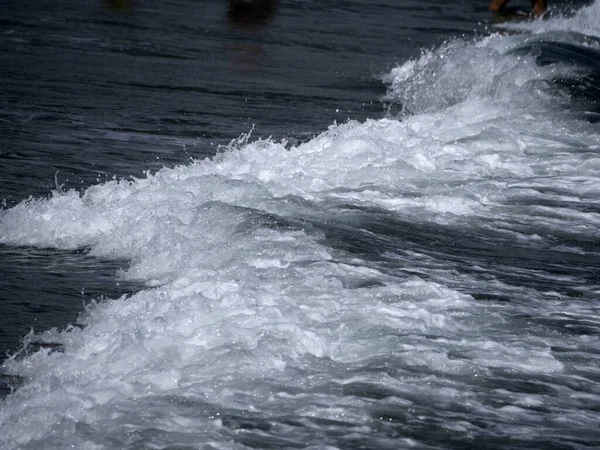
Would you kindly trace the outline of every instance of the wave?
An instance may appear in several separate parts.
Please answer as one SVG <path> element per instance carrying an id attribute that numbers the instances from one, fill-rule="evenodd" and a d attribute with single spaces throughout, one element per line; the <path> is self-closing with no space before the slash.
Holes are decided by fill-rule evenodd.
<path id="1" fill-rule="evenodd" d="M 507 35 L 499 33 L 471 42 L 455 38 L 436 49 L 424 51 L 420 57 L 409 61 L 391 71 L 383 80 L 390 85 L 384 101 L 388 103 L 395 116 L 403 117 L 414 114 L 431 113 L 469 101 L 482 101 L 491 107 L 502 107 L 504 114 L 522 114 L 526 108 L 529 112 L 534 108 L 544 115 L 571 104 L 571 99 L 561 93 L 557 86 L 565 80 L 570 80 L 573 87 L 581 83 L 584 88 L 580 91 L 587 92 L 591 104 L 595 100 L 600 57 L 600 41 L 597 36 L 575 32 L 582 19 L 552 19 L 547 21 L 537 20 L 507 27 L 529 33 Z M 596 18 L 598 8 L 595 4 L 588 8 Z M 597 20 L 591 28 L 597 31 Z"/>
<path id="2" fill-rule="evenodd" d="M 597 46 L 597 42 L 593 38 L 600 38 L 600 5 L 596 0 L 591 3 L 577 10 L 569 16 L 565 16 L 561 14 L 552 15 L 546 20 L 537 20 L 529 22 L 512 23 L 506 23 L 498 27 L 505 29 L 512 30 L 525 31 L 532 34 L 540 34 L 556 32 L 562 32 L 585 36 L 592 39 L 592 45 Z"/>
<path id="3" fill-rule="evenodd" d="M 0 405 L 0 444 L 4 448 L 198 446 L 244 448 L 244 446 L 342 446 L 349 435 L 371 439 L 375 446 L 389 445 L 393 436 L 415 436 L 409 425 L 411 413 L 442 421 L 457 430 L 496 440 L 496 426 L 512 434 L 516 416 L 528 440 L 595 443 L 598 385 L 591 383 L 588 396 L 572 400 L 572 387 L 593 371 L 598 344 L 598 312 L 588 300 L 600 292 L 589 263 L 600 255 L 600 135 L 594 124 L 574 113 L 560 80 L 596 80 L 596 3 L 574 16 L 520 25 L 528 33 L 507 35 L 497 33 L 471 42 L 457 38 L 395 69 L 385 78 L 390 85 L 385 101 L 402 106 L 400 116 L 333 125 L 324 133 L 296 146 L 270 140 L 251 140 L 250 135 L 230 144 L 216 157 L 165 169 L 134 180 L 114 180 L 88 188 L 83 192 L 57 190 L 47 199 L 30 199 L 0 213 L 0 244 L 87 250 L 91 256 L 131 261 L 117 276 L 142 281 L 147 287 L 136 294 L 89 305 L 80 323 L 84 326 L 39 334 L 39 340 L 60 345 L 62 351 L 45 348 L 22 358 L 16 354 L 3 364 L 2 372 L 28 380 Z M 557 330 L 584 326 L 587 338 Z M 406 446 L 428 438 L 425 426 Z M 543 426 L 535 409 L 549 404 Z M 476 426 L 478 419 L 493 424 L 492 431 Z M 572 370 L 571 358 L 579 358 L 580 373 Z"/>

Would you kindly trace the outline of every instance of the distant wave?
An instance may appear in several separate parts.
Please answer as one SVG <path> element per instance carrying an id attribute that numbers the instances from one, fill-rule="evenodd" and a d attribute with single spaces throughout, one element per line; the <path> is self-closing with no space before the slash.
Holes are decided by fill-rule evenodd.
<path id="1" fill-rule="evenodd" d="M 491 105 L 500 104 L 512 111 L 525 108 L 529 111 L 539 109 L 546 110 L 565 102 L 564 96 L 553 94 L 553 84 L 562 80 L 580 80 L 589 90 L 585 95 L 594 98 L 598 91 L 596 80 L 600 70 L 599 3 L 594 3 L 570 18 L 557 18 L 501 26 L 505 28 L 524 32 L 519 34 L 496 33 L 488 37 L 467 41 L 460 39 L 451 40 L 438 48 L 425 51 L 419 58 L 411 60 L 393 70 L 383 78 L 390 85 L 384 101 L 394 105 L 393 111 L 403 116 L 442 110 L 468 100 L 485 101 Z"/>

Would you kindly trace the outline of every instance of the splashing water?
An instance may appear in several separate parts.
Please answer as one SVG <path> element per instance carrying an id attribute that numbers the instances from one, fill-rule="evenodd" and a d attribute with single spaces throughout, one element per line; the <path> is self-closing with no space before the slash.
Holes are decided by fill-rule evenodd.
<path id="1" fill-rule="evenodd" d="M 49 199 L 31 199 L 0 213 L 1 244 L 88 250 L 91 255 L 131 262 L 118 276 L 148 286 L 136 294 L 89 305 L 79 327 L 43 332 L 38 339 L 61 344 L 63 352 L 46 347 L 26 357 L 14 356 L 3 364 L 3 371 L 27 381 L 0 405 L 0 447 L 5 448 L 258 448 L 451 447 L 485 442 L 486 448 L 591 448 L 600 438 L 597 426 L 599 419 L 600 280 L 596 269 L 600 259 L 600 134 L 591 114 L 583 114 L 560 80 L 589 80 L 595 70 L 582 55 L 594 50 L 598 29 L 598 1 L 570 18 L 556 18 L 520 26 L 530 33 L 506 36 L 497 34 L 473 41 L 455 39 L 395 68 L 386 78 L 389 88 L 385 101 L 402 105 L 400 116 L 335 125 L 306 143 L 295 146 L 270 140 L 240 141 L 213 158 L 157 172 L 132 181 L 116 180 L 90 187 L 84 193 L 55 191 Z M 580 57 L 541 64 L 533 43 L 542 41 L 577 46 Z M 573 29 L 585 35 L 586 46 Z"/>

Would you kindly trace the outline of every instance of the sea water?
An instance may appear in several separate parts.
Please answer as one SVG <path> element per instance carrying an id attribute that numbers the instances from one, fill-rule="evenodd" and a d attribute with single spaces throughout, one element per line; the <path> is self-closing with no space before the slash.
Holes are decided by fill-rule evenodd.
<path id="1" fill-rule="evenodd" d="M 140 284 L 135 293 L 89 303 L 77 324 L 30 335 L 25 341 L 45 344 L 37 351 L 15 353 L 1 367 L 20 386 L 0 404 L 0 447 L 8 449 L 240 448 L 597 448 L 600 438 L 600 129 L 599 125 L 600 5 L 598 1 L 563 16 L 498 26 L 481 36 L 452 38 L 401 63 L 384 74 L 386 115 L 331 124 L 321 134 L 300 141 L 245 135 L 227 145 L 216 155 L 130 178 L 100 182 L 80 190 L 56 188 L 48 198 L 30 198 L 0 212 L 0 242 L 4 245 L 79 251 L 103 261 L 128 261 L 116 274 L 120 281 Z"/>

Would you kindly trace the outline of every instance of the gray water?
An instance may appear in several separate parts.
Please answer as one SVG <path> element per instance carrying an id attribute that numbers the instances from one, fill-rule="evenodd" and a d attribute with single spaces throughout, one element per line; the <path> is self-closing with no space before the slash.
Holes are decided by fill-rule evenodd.
<path id="1" fill-rule="evenodd" d="M 508 14 L 491 14 L 483 2 L 339 1 L 284 0 L 263 3 L 248 11 L 217 0 L 197 2 L 5 2 L 0 20 L 0 169 L 0 350 L 7 357 L 1 367 L 0 447 L 16 448 L 597 448 L 600 418 L 600 277 L 599 130 L 600 11 L 596 2 L 554 2 L 544 20 L 528 21 L 525 2 Z"/>

